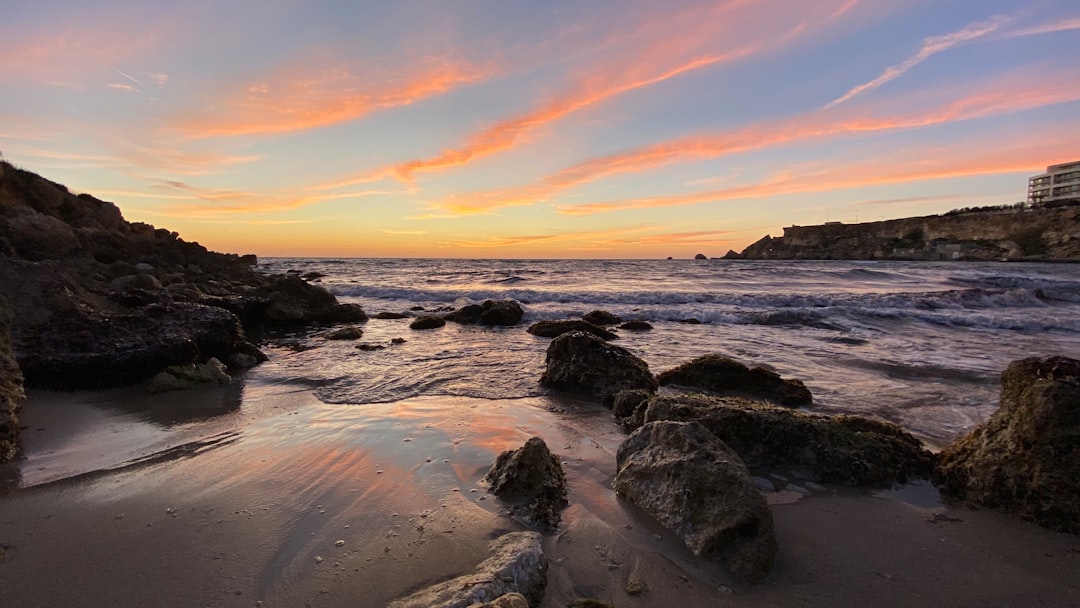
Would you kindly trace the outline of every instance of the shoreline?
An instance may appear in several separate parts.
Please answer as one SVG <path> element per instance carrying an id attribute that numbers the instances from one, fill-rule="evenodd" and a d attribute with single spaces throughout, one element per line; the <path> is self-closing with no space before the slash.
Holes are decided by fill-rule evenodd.
<path id="1" fill-rule="evenodd" d="M 0 498 L 0 572 L 20 585 L 0 586 L 0 604 L 26 607 L 63 605 L 262 606 L 378 606 L 429 583 L 459 574 L 485 558 L 488 540 L 521 525 L 499 514 L 499 503 L 478 482 L 499 452 L 517 446 L 532 434 L 542 436 L 564 460 L 571 501 L 562 525 L 543 542 L 550 561 L 548 589 L 540 606 L 552 608 L 586 597 L 621 606 L 703 605 L 761 607 L 769 606 L 1066 605 L 1080 603 L 1080 538 L 1039 528 L 986 510 L 911 504 L 927 500 L 925 488 L 881 495 L 832 487 L 789 504 L 772 504 L 780 550 L 774 571 L 760 586 L 737 585 L 712 563 L 692 556 L 679 540 L 613 494 L 614 450 L 625 437 L 602 406 L 573 398 L 537 397 L 504 401 L 454 397 L 425 397 L 369 406 L 320 403 L 308 388 L 258 383 L 257 373 L 244 385 L 238 409 L 212 419 L 166 424 L 126 417 L 139 410 L 138 401 L 104 407 L 83 393 L 51 394 L 68 415 L 84 409 L 122 412 L 104 426 L 124 436 L 124 426 L 158 425 L 179 440 L 209 433 L 236 432 L 235 440 L 182 458 L 15 490 Z M 55 443 L 44 444 L 28 433 L 28 451 L 66 444 L 73 454 L 96 434 L 66 435 L 58 428 Z M 636 597 L 624 592 L 631 578 L 644 581 L 650 590 Z"/>

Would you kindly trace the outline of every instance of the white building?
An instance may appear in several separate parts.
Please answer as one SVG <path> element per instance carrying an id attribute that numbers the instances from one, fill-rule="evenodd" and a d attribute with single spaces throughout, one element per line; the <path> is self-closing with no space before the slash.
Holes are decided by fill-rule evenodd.
<path id="1" fill-rule="evenodd" d="M 1080 200 L 1080 161 L 1071 162 L 1048 166 L 1045 174 L 1029 177 L 1028 198 L 1029 204 L 1033 206 L 1046 206 L 1061 202 Z"/>

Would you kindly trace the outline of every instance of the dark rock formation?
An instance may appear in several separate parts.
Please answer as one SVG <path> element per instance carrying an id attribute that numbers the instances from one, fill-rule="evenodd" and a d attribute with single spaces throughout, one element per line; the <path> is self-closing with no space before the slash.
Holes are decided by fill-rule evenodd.
<path id="1" fill-rule="evenodd" d="M 432 329 L 444 326 L 446 322 L 443 318 L 436 316 L 427 315 L 419 317 L 410 323 L 410 328 L 416 330 L 423 330 Z"/>
<path id="2" fill-rule="evenodd" d="M 645 331 L 653 329 L 653 326 L 648 322 L 640 320 L 630 320 L 618 326 L 619 329 L 631 331 Z"/>
<path id="3" fill-rule="evenodd" d="M 571 320 L 542 320 L 531 325 L 528 329 L 528 333 L 542 337 L 554 338 L 560 335 L 574 331 L 585 332 L 606 340 L 618 339 L 618 335 L 601 327 L 585 321 Z"/>
<path id="4" fill-rule="evenodd" d="M 699 423 L 661 421 L 646 424 L 634 432 L 618 449 L 617 460 L 618 472 L 613 483 L 618 495 L 642 508 L 683 540 L 695 555 L 717 560 L 735 575 L 751 582 L 761 581 L 772 567 L 777 549 L 772 518 L 764 497 L 756 487 L 747 468 L 737 454 Z"/>
<path id="5" fill-rule="evenodd" d="M 695 255 L 694 259 L 697 260 L 706 260 L 709 258 L 708 257 L 701 253 L 699 253 Z"/>
<path id="6" fill-rule="evenodd" d="M 151 378 L 147 385 L 147 390 L 154 393 L 224 385 L 231 381 L 231 377 L 227 374 L 225 365 L 216 358 L 212 358 L 203 364 L 194 364 L 168 367 Z"/>
<path id="7" fill-rule="evenodd" d="M 608 325 L 615 325 L 621 322 L 623 320 L 616 315 L 607 311 L 599 310 L 593 310 L 582 317 L 583 321 L 599 326 Z"/>
<path id="8" fill-rule="evenodd" d="M 329 340 L 355 340 L 359 339 L 363 336 L 363 332 L 361 328 L 354 326 L 347 326 L 333 330 L 323 335 L 323 338 Z"/>
<path id="9" fill-rule="evenodd" d="M 566 484 L 560 458 L 552 454 L 543 440 L 538 437 L 532 437 L 518 450 L 507 450 L 500 454 L 496 462 L 483 479 L 490 487 L 490 491 L 509 506 L 509 512 L 545 529 L 556 529 L 561 518 L 561 510 L 568 506 Z"/>
<path id="10" fill-rule="evenodd" d="M 635 389 L 621 390 L 615 395 L 612 407 L 614 417 L 627 432 L 633 431 L 644 424 L 644 415 L 650 400 L 655 394 L 653 390 Z"/>
<path id="11" fill-rule="evenodd" d="M 11 313 L 6 302 L 0 297 L 0 463 L 11 460 L 17 452 L 20 432 L 19 417 L 21 406 L 25 396 L 23 390 L 23 377 L 10 348 L 9 323 L 11 319 Z"/>
<path id="12" fill-rule="evenodd" d="M 538 532 L 511 532 L 496 539 L 490 546 L 491 556 L 477 566 L 474 572 L 435 585 L 390 603 L 388 608 L 465 608 L 512 593 L 522 594 L 532 606 L 539 605 L 547 580 L 547 560 L 543 553 L 542 538 Z"/>
<path id="13" fill-rule="evenodd" d="M 467 608 L 529 608 L 529 604 L 527 600 L 523 595 L 516 593 L 510 593 L 501 596 L 492 601 L 479 604 L 474 604 Z"/>
<path id="14" fill-rule="evenodd" d="M 279 326 L 292 326 L 316 323 L 353 323 L 367 321 L 367 316 L 357 304 L 339 304 L 334 296 L 323 288 L 313 285 L 294 275 L 283 275 L 268 279 L 268 283 L 256 291 L 256 295 L 265 297 L 269 302 L 262 319 L 263 323 Z"/>
<path id="15" fill-rule="evenodd" d="M 356 346 L 356 349 L 366 352 L 372 352 L 385 349 L 385 345 L 367 343 L 363 343 Z"/>
<path id="16" fill-rule="evenodd" d="M 465 324 L 472 324 L 477 323 L 490 326 L 511 326 L 521 322 L 524 312 L 519 303 L 513 300 L 487 300 L 481 305 L 472 304 L 463 307 L 444 316 L 445 320 Z"/>
<path id="17" fill-rule="evenodd" d="M 1080 534 L 1080 361 L 1063 357 L 1029 358 L 1013 362 L 1003 373 L 1000 406 L 987 422 L 942 451 L 937 481 L 946 493 L 966 502 L 1007 512 L 1056 530 Z"/>
<path id="18" fill-rule="evenodd" d="M 376 314 L 372 318 L 376 319 L 385 320 L 394 320 L 407 318 L 410 316 L 402 313 L 384 311 Z"/>
<path id="19" fill-rule="evenodd" d="M 806 467 L 818 482 L 835 482 L 853 486 L 905 482 L 913 478 L 930 478 L 936 459 L 915 438 L 893 423 L 852 415 L 819 415 L 734 397 L 710 397 L 699 395 L 685 395 L 678 397 L 657 396 L 650 399 L 643 416 L 644 423 L 660 420 L 690 421 L 699 422 L 738 453 L 748 466 L 776 465 Z"/>
<path id="20" fill-rule="evenodd" d="M 660 373 L 657 377 L 658 383 L 662 386 L 670 384 L 699 389 L 719 394 L 743 396 L 771 401 L 781 405 L 794 406 L 810 405 L 813 396 L 800 380 L 785 380 L 776 373 L 763 367 L 749 368 L 743 364 L 730 358 L 717 355 L 705 355 L 667 371 Z"/>
<path id="21" fill-rule="evenodd" d="M 539 382 L 552 388 L 571 391 L 594 397 L 610 407 L 617 392 L 628 389 L 656 390 L 657 384 L 644 361 L 622 348 L 612 345 L 597 337 L 581 332 L 572 332 L 555 338 L 546 351 L 546 368 Z"/>

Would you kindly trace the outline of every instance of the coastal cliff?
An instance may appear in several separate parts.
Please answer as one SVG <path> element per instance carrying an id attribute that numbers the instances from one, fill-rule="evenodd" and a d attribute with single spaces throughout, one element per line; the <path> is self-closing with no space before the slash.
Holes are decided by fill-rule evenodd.
<path id="1" fill-rule="evenodd" d="M 892 259 L 897 260 L 984 260 L 1069 261 L 1080 260 L 1080 205 L 1050 208 L 1004 207 L 952 212 L 941 215 L 852 224 L 833 222 L 822 225 L 785 227 L 783 237 L 766 236 L 737 254 L 729 252 L 728 259 L 835 259 L 858 260 Z"/>

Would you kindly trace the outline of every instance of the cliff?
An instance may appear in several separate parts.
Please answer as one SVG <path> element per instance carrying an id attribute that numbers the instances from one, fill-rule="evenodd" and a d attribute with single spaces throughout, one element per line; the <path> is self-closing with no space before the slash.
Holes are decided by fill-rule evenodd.
<path id="1" fill-rule="evenodd" d="M 1080 260 L 1080 205 L 1051 208 L 1022 208 L 1006 207 L 857 224 L 830 223 L 814 226 L 793 226 L 785 228 L 782 238 L 767 236 L 749 246 L 739 254 L 728 254 L 728 258 L 755 259 L 783 259 L 1010 260 L 1052 261 Z"/>

